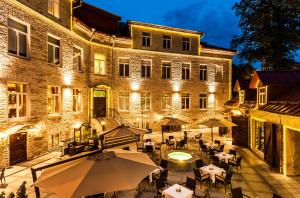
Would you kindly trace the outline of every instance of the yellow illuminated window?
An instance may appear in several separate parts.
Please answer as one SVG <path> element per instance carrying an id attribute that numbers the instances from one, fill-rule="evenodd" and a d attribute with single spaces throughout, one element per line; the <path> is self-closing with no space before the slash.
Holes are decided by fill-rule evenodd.
<path id="1" fill-rule="evenodd" d="M 266 91 L 266 87 L 263 87 L 259 88 L 259 99 L 258 97 L 259 101 L 259 105 L 263 105 L 266 104 L 267 100 L 267 96 L 266 93 L 267 95 Z"/>
<path id="2" fill-rule="evenodd" d="M 171 95 L 172 97 L 171 93 L 163 93 L 162 96 L 162 110 L 169 110 L 172 108 L 172 104 L 171 97 L 172 99 Z"/>
<path id="3" fill-rule="evenodd" d="M 76 112 L 81 112 L 82 108 L 82 99 L 81 90 L 79 89 L 73 89 L 73 111 Z"/>
<path id="4" fill-rule="evenodd" d="M 129 109 L 129 92 L 120 92 L 119 95 L 119 110 L 124 111 L 128 111 Z"/>
<path id="5" fill-rule="evenodd" d="M 244 90 L 240 90 L 239 93 L 239 100 L 241 104 L 244 103 L 245 97 L 245 91 Z"/>
<path id="6" fill-rule="evenodd" d="M 48 0 L 48 13 L 56 17 L 57 18 L 61 17 L 60 16 L 60 0 Z"/>
<path id="7" fill-rule="evenodd" d="M 25 117 L 27 116 L 28 104 L 28 86 L 27 84 L 15 83 L 8 83 L 7 88 L 8 86 L 8 118 L 16 118 Z"/>
<path id="8" fill-rule="evenodd" d="M 48 103 L 48 114 L 59 114 L 61 111 L 61 103 L 60 88 L 58 87 L 50 86 L 49 85 L 47 89 Z"/>
<path id="9" fill-rule="evenodd" d="M 142 92 L 141 95 L 141 110 L 143 111 L 147 111 L 151 109 L 151 96 L 150 92 Z"/>
<path id="10" fill-rule="evenodd" d="M 105 75 L 106 73 L 106 60 L 104 55 L 100 54 L 95 54 L 94 57 L 94 73 L 96 74 Z"/>

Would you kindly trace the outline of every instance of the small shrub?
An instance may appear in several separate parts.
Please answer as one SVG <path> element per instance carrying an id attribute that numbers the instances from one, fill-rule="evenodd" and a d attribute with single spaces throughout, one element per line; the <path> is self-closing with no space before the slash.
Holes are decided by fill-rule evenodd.
<path id="1" fill-rule="evenodd" d="M 16 196 L 16 198 L 27 198 L 28 196 L 26 193 L 26 181 L 24 181 L 17 191 Z"/>

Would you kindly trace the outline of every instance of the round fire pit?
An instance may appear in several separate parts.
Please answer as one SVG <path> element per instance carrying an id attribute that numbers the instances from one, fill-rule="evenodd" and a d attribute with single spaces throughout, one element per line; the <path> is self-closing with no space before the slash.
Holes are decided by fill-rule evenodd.
<path id="1" fill-rule="evenodd" d="M 190 169 L 191 169 L 195 166 L 194 165 L 195 160 L 199 158 L 198 155 L 192 152 L 186 151 L 171 151 L 167 152 L 165 157 L 164 158 L 169 161 L 169 167 L 178 171 L 182 170 L 183 171 Z"/>

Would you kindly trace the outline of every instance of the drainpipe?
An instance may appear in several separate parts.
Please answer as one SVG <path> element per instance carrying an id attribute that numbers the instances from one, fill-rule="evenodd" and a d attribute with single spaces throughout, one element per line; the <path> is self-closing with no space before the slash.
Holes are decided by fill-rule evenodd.
<path id="1" fill-rule="evenodd" d="M 111 45 L 112 46 L 111 59 L 112 70 L 111 77 L 111 85 L 110 83 L 111 89 L 111 93 L 112 91 L 113 85 L 114 75 L 114 71 L 115 67 L 113 66 L 115 66 L 114 61 L 114 51 L 115 41 L 116 35 L 112 35 L 110 39 Z M 110 105 L 111 105 L 110 109 L 114 108 L 113 107 L 113 101 L 110 101 Z"/>

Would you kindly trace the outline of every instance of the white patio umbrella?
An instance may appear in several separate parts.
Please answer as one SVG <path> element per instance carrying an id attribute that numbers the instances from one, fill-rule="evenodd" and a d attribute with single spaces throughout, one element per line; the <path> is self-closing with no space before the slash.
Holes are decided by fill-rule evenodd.
<path id="1" fill-rule="evenodd" d="M 151 160 L 147 154 L 133 151 L 126 151 L 118 149 L 114 150 L 109 150 L 102 153 L 65 163 L 45 170 L 37 180 L 34 185 L 65 198 L 75 198 L 107 192 L 112 192 L 117 191 L 134 189 L 149 173 L 156 169 L 156 164 Z"/>
<path id="2" fill-rule="evenodd" d="M 198 125 L 204 125 L 208 127 L 209 128 L 211 128 L 211 133 L 212 143 L 213 141 L 213 127 L 232 127 L 237 126 L 237 125 L 231 122 L 225 120 L 215 119 L 217 118 L 214 118 L 198 123 Z"/>

